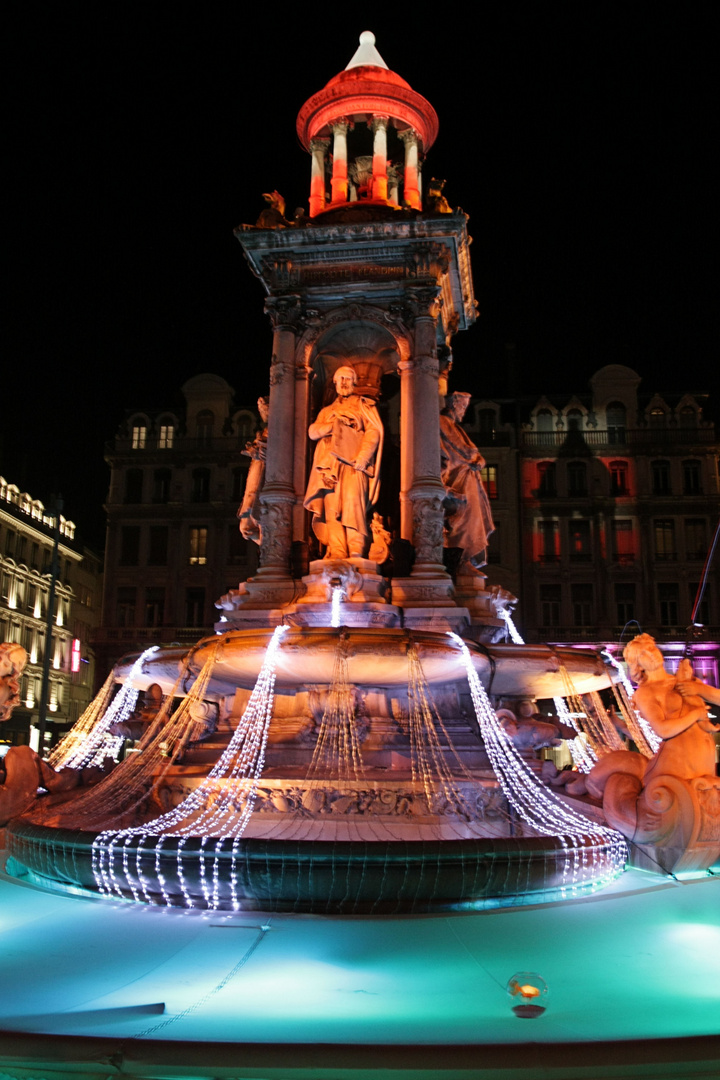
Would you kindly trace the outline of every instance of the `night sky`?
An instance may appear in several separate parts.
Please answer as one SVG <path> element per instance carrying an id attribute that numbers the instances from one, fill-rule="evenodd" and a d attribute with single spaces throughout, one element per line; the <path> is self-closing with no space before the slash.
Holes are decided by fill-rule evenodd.
<path id="1" fill-rule="evenodd" d="M 241 5 L 146 3 L 27 5 L 12 37 L 14 106 L 7 132 L 11 194 L 6 200 L 11 268 L 0 472 L 44 501 L 57 489 L 88 542 L 101 545 L 108 472 L 101 455 L 127 408 L 171 404 L 185 379 L 204 370 L 225 376 L 242 404 L 266 391 L 271 339 L 260 287 L 245 263 L 232 227 L 257 220 L 264 190 L 280 189 L 290 212 L 308 200 L 310 161 L 295 137 L 295 116 L 305 100 L 348 64 L 362 29 L 373 29 L 382 58 L 438 109 L 441 130 L 424 174 L 446 178 L 448 201 L 469 213 L 479 322 L 456 340 L 452 387 L 499 398 L 509 393 L 503 343 L 516 342 L 521 392 L 585 391 L 590 374 L 605 363 L 627 363 L 643 376 L 643 389 L 709 391 L 720 399 L 716 331 L 709 304 L 719 293 L 709 241 L 716 214 L 714 40 L 710 5 L 518 3 L 440 6 L 433 22 L 383 14 L 319 18 L 323 8 L 299 7 L 295 15 L 248 14 Z"/>

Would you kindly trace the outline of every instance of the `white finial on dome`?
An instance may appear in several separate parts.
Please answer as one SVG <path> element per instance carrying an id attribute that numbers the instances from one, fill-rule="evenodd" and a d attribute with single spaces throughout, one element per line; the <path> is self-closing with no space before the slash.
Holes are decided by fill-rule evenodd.
<path id="1" fill-rule="evenodd" d="M 345 70 L 360 66 L 372 66 L 379 67 L 389 70 L 387 65 L 384 61 L 375 47 L 375 35 L 370 31 L 363 31 L 359 37 L 360 44 L 358 48 Z"/>

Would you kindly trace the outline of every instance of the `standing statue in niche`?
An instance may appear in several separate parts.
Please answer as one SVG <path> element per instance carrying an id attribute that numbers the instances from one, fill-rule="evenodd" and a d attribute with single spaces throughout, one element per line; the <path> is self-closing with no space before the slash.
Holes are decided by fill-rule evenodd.
<path id="1" fill-rule="evenodd" d="M 321 410 L 308 432 L 309 438 L 317 442 L 304 505 L 313 515 L 313 529 L 320 542 L 326 545 L 325 559 L 341 559 L 350 556 L 365 557 L 370 539 L 368 517 L 379 493 L 379 477 L 383 438 L 383 426 L 373 400 L 354 393 L 357 379 L 354 369 L 346 365 L 337 369 L 333 377 L 337 396 L 332 403 Z"/>
<path id="2" fill-rule="evenodd" d="M 257 544 L 261 544 L 260 507 L 259 497 L 265 479 L 265 465 L 268 431 L 269 402 L 267 398 L 259 397 L 257 405 L 264 427 L 258 431 L 254 440 L 246 444 L 246 449 L 241 452 L 252 459 L 249 469 L 242 503 L 237 512 L 240 532 L 246 540 L 252 540 Z"/>
<path id="3" fill-rule="evenodd" d="M 478 566 L 484 565 L 489 535 L 495 530 L 489 500 L 481 478 L 481 471 L 485 465 L 485 459 L 460 425 L 466 411 L 471 394 L 456 392 L 447 397 L 448 403 L 440 414 L 441 478 L 446 491 L 445 547 L 460 548 L 463 552 L 459 569 L 460 573 L 476 573 Z"/>

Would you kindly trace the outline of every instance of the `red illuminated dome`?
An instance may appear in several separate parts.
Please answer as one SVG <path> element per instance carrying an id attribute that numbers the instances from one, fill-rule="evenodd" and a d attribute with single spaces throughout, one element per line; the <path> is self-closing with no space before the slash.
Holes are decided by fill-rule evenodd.
<path id="1" fill-rule="evenodd" d="M 297 118 L 297 132 L 303 146 L 313 154 L 310 213 L 314 217 L 328 206 L 326 191 L 327 158 L 332 157 L 331 191 L 329 205 L 334 208 L 345 202 L 360 201 L 421 209 L 421 199 L 419 167 L 422 155 L 434 143 L 438 130 L 438 118 L 433 106 L 397 74 L 389 70 L 376 48 L 374 35 L 367 30 L 361 34 L 359 47 L 345 70 L 333 78 L 304 104 Z"/>

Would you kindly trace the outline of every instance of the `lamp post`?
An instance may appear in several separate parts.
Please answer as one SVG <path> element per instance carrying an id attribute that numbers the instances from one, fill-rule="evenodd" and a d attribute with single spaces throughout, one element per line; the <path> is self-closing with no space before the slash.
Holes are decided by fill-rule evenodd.
<path id="1" fill-rule="evenodd" d="M 45 748 L 44 744 L 50 684 L 50 668 L 56 587 L 59 571 L 59 556 L 60 516 L 63 505 L 62 497 L 58 495 L 54 501 L 54 515 L 53 544 L 51 566 L 51 575 L 46 622 L 45 648 L 43 662 L 42 686 L 38 717 L 38 753 L 40 757 L 44 757 Z"/>

